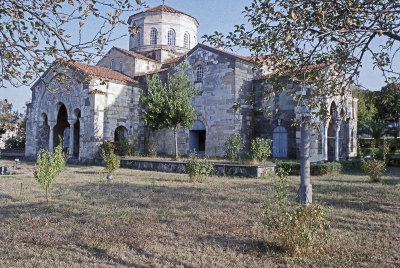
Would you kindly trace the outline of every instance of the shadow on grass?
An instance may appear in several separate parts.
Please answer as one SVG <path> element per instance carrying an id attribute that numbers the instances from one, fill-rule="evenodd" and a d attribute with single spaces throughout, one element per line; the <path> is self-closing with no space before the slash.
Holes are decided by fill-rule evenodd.
<path id="1" fill-rule="evenodd" d="M 275 244 L 276 243 L 271 243 L 266 241 L 256 240 L 241 240 L 230 238 L 223 237 L 219 236 L 206 236 L 199 239 L 199 243 L 200 242 L 207 244 L 215 244 L 225 249 L 229 249 L 237 251 L 242 253 L 260 256 L 264 255 L 269 252 L 272 253 L 282 254 L 286 251 L 281 247 Z"/>

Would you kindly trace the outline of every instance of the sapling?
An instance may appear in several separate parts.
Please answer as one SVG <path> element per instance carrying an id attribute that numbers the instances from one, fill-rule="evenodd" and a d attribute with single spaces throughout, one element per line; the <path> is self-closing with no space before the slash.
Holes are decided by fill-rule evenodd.
<path id="1" fill-rule="evenodd" d="M 48 191 L 56 177 L 65 169 L 66 159 L 66 155 L 62 151 L 61 145 L 59 145 L 54 149 L 54 153 L 49 152 L 43 149 L 39 153 L 37 157 L 36 163 L 36 167 L 33 173 L 34 177 L 38 183 L 46 192 L 46 201 L 48 204 Z"/>

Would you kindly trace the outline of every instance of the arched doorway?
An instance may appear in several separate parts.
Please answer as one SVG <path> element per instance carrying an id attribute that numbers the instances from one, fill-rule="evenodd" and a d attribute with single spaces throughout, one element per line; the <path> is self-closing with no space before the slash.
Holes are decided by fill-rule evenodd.
<path id="1" fill-rule="evenodd" d="M 48 150 L 49 146 L 49 140 L 50 128 L 48 124 L 48 117 L 46 113 L 43 113 L 41 116 L 41 122 L 42 122 L 38 128 L 38 138 L 37 151 L 38 153 L 40 149 L 43 149 Z"/>
<path id="2" fill-rule="evenodd" d="M 58 146 L 62 141 L 63 143 L 63 148 L 65 148 L 69 147 L 69 139 L 70 133 L 69 129 L 68 116 L 67 110 L 64 104 L 60 103 L 58 106 L 57 122 L 55 126 L 54 125 L 53 139 L 53 143 L 54 147 Z"/>
<path id="3" fill-rule="evenodd" d="M 331 116 L 328 128 L 328 134 L 327 132 L 328 137 L 327 146 L 328 161 L 333 162 L 331 161 L 335 161 L 335 154 L 336 140 L 335 121 L 336 120 L 338 115 L 337 111 L 337 107 L 334 101 L 331 105 L 330 112 L 330 116 Z"/>
<path id="4" fill-rule="evenodd" d="M 125 126 L 120 126 L 118 127 L 117 127 L 114 133 L 114 140 L 115 142 L 119 142 L 123 140 L 126 140 L 128 136 L 128 131 Z"/>
<path id="5" fill-rule="evenodd" d="M 206 128 L 204 124 L 200 121 L 198 120 L 196 121 L 195 121 L 190 131 L 189 132 L 189 150 L 191 151 L 195 151 L 200 154 L 205 154 L 206 136 Z"/>
<path id="6" fill-rule="evenodd" d="M 282 126 L 277 126 L 273 131 L 273 157 L 276 158 L 287 158 L 288 152 L 287 153 L 288 141 L 288 134 L 286 128 Z"/>
<path id="7" fill-rule="evenodd" d="M 74 124 L 74 129 L 73 140 L 74 138 L 73 145 L 73 156 L 75 157 L 79 157 L 80 143 L 80 126 L 81 112 L 79 109 L 75 109 L 74 114 L 77 119 L 75 123 Z"/>

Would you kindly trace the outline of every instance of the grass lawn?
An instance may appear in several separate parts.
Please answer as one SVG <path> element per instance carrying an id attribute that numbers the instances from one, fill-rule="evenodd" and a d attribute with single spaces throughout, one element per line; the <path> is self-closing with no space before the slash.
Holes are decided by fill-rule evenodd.
<path id="1" fill-rule="evenodd" d="M 272 267 L 276 266 L 283 267 L 400 267 L 400 168 L 389 168 L 380 184 L 369 183 L 367 177 L 362 175 L 344 175 L 329 177 L 312 177 L 315 201 L 326 205 L 329 210 L 329 219 L 334 235 L 327 254 L 310 259 L 302 259 L 289 257 L 275 245 L 263 224 L 263 204 L 272 201 L 272 188 L 273 178 L 257 179 L 215 177 L 204 183 L 189 183 L 187 175 L 150 172 L 121 169 L 117 171 L 112 182 L 107 182 L 101 167 L 81 166 L 69 166 L 54 183 L 49 194 L 49 205 L 45 201 L 45 193 L 33 179 L 33 163 L 21 163 L 16 175 L 0 176 L 0 267 Z M 290 179 L 293 197 L 300 179 L 293 175 Z M 0 160 L 0 166 L 12 165 L 12 161 Z"/>

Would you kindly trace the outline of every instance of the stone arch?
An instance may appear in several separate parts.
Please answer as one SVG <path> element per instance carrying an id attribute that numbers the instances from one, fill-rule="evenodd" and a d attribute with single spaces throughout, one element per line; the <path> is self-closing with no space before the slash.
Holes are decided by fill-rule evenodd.
<path id="1" fill-rule="evenodd" d="M 69 147 L 69 128 L 70 126 L 68 122 L 68 112 L 66 107 L 64 103 L 60 102 L 59 102 L 56 107 L 57 107 L 56 124 L 54 127 L 53 132 L 53 144 L 55 147 L 59 145 L 62 140 L 63 143 L 63 148 Z"/>
<path id="2" fill-rule="evenodd" d="M 285 127 L 281 126 L 277 126 L 273 131 L 273 157 L 276 158 L 287 158 L 288 156 L 288 133 Z"/>
<path id="3" fill-rule="evenodd" d="M 189 131 L 189 150 L 191 151 L 195 151 L 200 154 L 205 154 L 206 146 L 206 137 L 207 132 L 205 124 L 201 121 L 200 120 L 196 120 Z"/>
<path id="4" fill-rule="evenodd" d="M 48 124 L 48 118 L 47 114 L 43 112 L 40 116 L 40 122 L 39 126 L 37 130 L 37 134 L 38 140 L 36 151 L 39 152 L 39 150 L 43 149 L 48 150 L 49 146 L 49 139 L 50 131 L 50 127 Z"/>
<path id="5" fill-rule="evenodd" d="M 116 128 L 114 132 L 114 141 L 117 142 L 118 142 L 124 139 L 128 139 L 128 129 L 124 126 L 121 125 Z"/>

